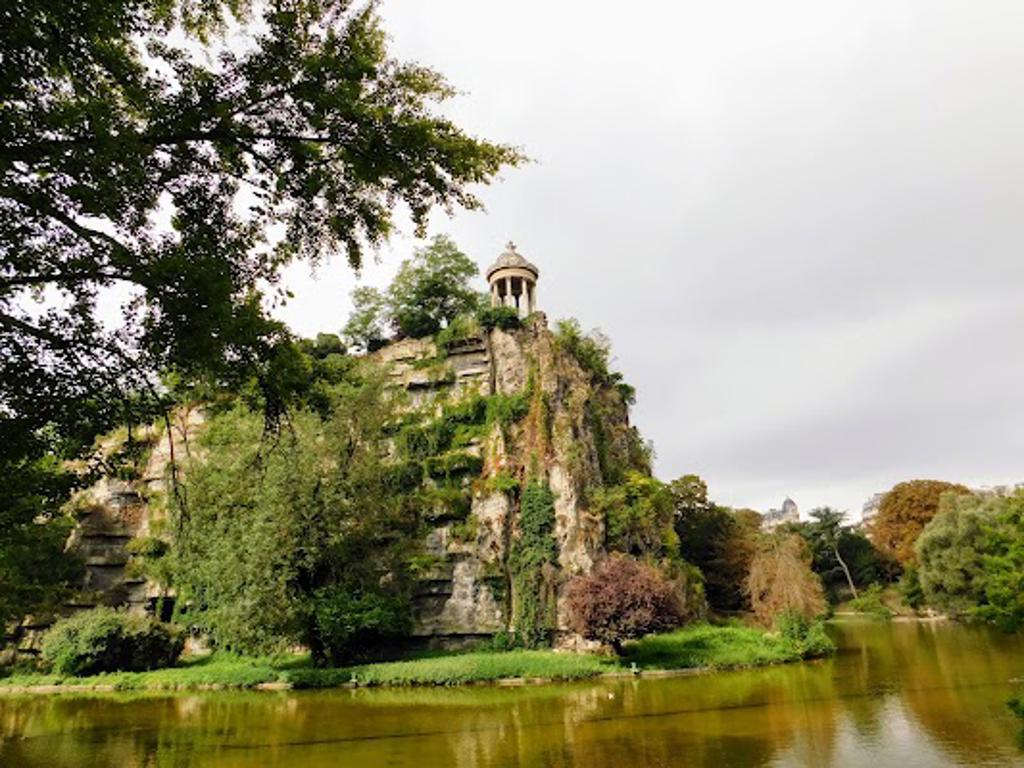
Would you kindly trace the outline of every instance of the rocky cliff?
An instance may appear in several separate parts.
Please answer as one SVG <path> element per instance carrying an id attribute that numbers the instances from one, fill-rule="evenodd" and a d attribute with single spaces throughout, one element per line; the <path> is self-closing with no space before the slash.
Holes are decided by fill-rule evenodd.
<path id="1" fill-rule="evenodd" d="M 448 345 L 443 355 L 431 340 L 404 340 L 375 353 L 375 361 L 388 367 L 394 386 L 408 392 L 410 407 L 428 412 L 476 397 L 523 399 L 522 413 L 505 423 L 495 421 L 464 449 L 481 460 L 479 476 L 462 478 L 472 495 L 467 514 L 441 514 L 427 535 L 427 550 L 436 557 L 438 565 L 421 583 L 415 602 L 415 635 L 450 645 L 515 628 L 511 608 L 514 598 L 508 572 L 509 548 L 518 535 L 520 491 L 528 478 L 546 483 L 553 497 L 557 563 L 550 579 L 557 607 L 553 628 L 557 642 L 573 642 L 567 631 L 562 588 L 571 576 L 588 570 L 604 550 L 604 521 L 587 508 L 587 490 L 608 483 L 625 468 L 646 469 L 646 456 L 628 419 L 628 405 L 614 384 L 599 382 L 549 330 L 543 313 L 534 313 L 520 329 L 483 331 Z"/>

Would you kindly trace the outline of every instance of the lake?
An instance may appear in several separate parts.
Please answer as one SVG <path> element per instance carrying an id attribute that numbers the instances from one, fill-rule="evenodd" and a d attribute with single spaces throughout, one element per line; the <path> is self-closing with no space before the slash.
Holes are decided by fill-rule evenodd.
<path id="1" fill-rule="evenodd" d="M 643 766 L 858 766 L 912 768 L 942 766 L 1024 766 L 1019 721 L 1005 708 L 1005 700 L 1024 686 L 1011 680 L 1024 677 L 1024 638 L 1003 635 L 989 628 L 947 623 L 850 621 L 831 623 L 829 630 L 841 651 L 828 661 L 689 677 L 617 680 L 519 688 L 483 687 L 442 689 L 340 690 L 320 692 L 216 692 L 193 694 L 0 697 L 0 765 L 50 768 L 96 766 L 298 766 L 308 768 L 327 766 L 556 766 L 588 768 Z"/>

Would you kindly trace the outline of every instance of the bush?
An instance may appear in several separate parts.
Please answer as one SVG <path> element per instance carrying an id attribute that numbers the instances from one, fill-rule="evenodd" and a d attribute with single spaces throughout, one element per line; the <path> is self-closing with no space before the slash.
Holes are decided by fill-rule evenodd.
<path id="1" fill-rule="evenodd" d="M 477 320 L 481 327 L 487 330 L 492 330 L 497 327 L 503 330 L 513 330 L 521 327 L 521 321 L 516 309 L 508 306 L 498 306 L 496 307 L 487 307 L 479 310 L 476 316 Z"/>
<path id="2" fill-rule="evenodd" d="M 1011 698 L 1007 703 L 1012 712 L 1018 716 L 1024 718 L 1024 697 Z"/>
<path id="3" fill-rule="evenodd" d="M 881 597 L 882 591 L 882 587 L 876 584 L 869 587 L 861 592 L 857 598 L 852 599 L 849 603 L 849 607 L 856 612 L 867 614 L 879 619 L 888 619 L 892 617 L 892 612 L 882 601 Z"/>
<path id="4" fill-rule="evenodd" d="M 152 670 L 173 665 L 181 654 L 184 642 L 183 636 L 177 629 L 144 616 L 132 615 L 109 608 L 100 607 L 60 620 L 47 632 L 42 645 L 42 656 L 57 673 L 81 676 L 103 672 Z"/>
<path id="5" fill-rule="evenodd" d="M 898 586 L 901 595 L 905 603 L 911 608 L 916 610 L 922 607 L 926 601 L 917 568 L 911 565 L 907 567 L 900 579 Z"/>
<path id="6" fill-rule="evenodd" d="M 776 628 L 784 641 L 802 658 L 814 658 L 832 654 L 836 649 L 834 644 L 825 631 L 823 622 L 819 620 L 812 621 L 795 611 L 787 610 L 778 616 L 776 620 Z"/>
<path id="7" fill-rule="evenodd" d="M 686 606 L 677 586 L 656 568 L 626 556 L 613 554 L 601 563 L 589 574 L 575 578 L 569 585 L 567 592 L 570 628 L 586 638 L 609 644 L 620 656 L 624 640 L 638 638 L 650 633 L 668 631 L 681 625 L 686 617 Z"/>
<path id="8" fill-rule="evenodd" d="M 315 655 L 320 659 L 327 660 L 335 664 L 348 662 L 368 655 L 367 650 L 381 650 L 383 642 L 404 635 L 409 629 L 409 605 L 401 596 L 369 592 L 360 594 L 340 585 L 335 585 L 318 591 L 314 596 L 312 607 L 316 630 L 313 634 L 324 646 L 321 653 Z"/>

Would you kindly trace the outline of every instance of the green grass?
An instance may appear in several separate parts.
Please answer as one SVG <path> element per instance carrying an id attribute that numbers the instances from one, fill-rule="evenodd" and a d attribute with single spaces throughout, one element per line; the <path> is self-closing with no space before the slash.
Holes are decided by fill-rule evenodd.
<path id="1" fill-rule="evenodd" d="M 1024 718 L 1024 697 L 1011 698 L 1007 703 L 1010 709 L 1019 717 Z"/>
<path id="2" fill-rule="evenodd" d="M 337 679 L 346 674 L 360 685 L 375 686 L 442 685 L 456 685 L 474 682 L 488 682 L 508 678 L 539 678 L 555 680 L 575 680 L 593 677 L 617 669 L 614 661 L 597 655 L 518 650 L 505 652 L 485 651 L 410 660 L 362 665 L 343 670 L 328 670 L 308 669 L 290 671 L 286 677 L 298 687 L 319 687 L 348 681 Z"/>
<path id="3" fill-rule="evenodd" d="M 117 690 L 183 690 L 203 688 L 251 688 L 263 683 L 287 683 L 296 688 L 330 688 L 354 682 L 360 686 L 449 686 L 514 678 L 566 681 L 590 678 L 609 672 L 626 672 L 634 662 L 642 670 L 749 667 L 800 660 L 802 652 L 781 637 L 738 625 L 716 626 L 702 624 L 628 643 L 621 659 L 589 654 L 537 650 L 489 651 L 423 654 L 415 658 L 340 668 L 314 668 L 307 656 L 255 658 L 221 654 L 182 660 L 176 667 L 148 672 L 103 674 L 85 677 L 20 672 L 0 680 L 0 690 L 48 685 L 63 686 L 111 687 Z"/>
<path id="4" fill-rule="evenodd" d="M 51 685 L 87 686 L 111 686 L 118 690 L 167 689 L 191 689 L 212 686 L 239 688 L 249 688 L 261 683 L 279 681 L 291 661 L 241 657 L 228 654 L 216 654 L 209 656 L 185 658 L 175 667 L 144 672 L 118 672 L 79 677 L 67 675 L 36 673 L 17 673 L 0 680 L 0 688 Z"/>
<path id="5" fill-rule="evenodd" d="M 684 628 L 675 632 L 650 636 L 624 646 L 623 662 L 632 663 L 643 669 L 724 668 L 758 666 L 796 661 L 802 658 L 801 651 L 779 636 L 767 634 L 761 630 L 737 625 L 717 626 L 704 624 Z"/>

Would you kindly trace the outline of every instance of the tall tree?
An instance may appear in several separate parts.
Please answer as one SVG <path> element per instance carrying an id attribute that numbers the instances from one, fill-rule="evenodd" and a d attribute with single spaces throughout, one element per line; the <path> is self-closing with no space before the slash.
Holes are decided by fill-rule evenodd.
<path id="1" fill-rule="evenodd" d="M 985 498 L 978 495 L 950 495 L 942 496 L 938 512 L 923 530 L 915 545 L 918 577 L 925 601 L 930 605 L 945 611 L 963 613 L 971 609 L 983 600 L 985 571 L 984 558 L 987 538 L 994 522 L 1003 508 L 1003 501 L 997 497 Z"/>
<path id="2" fill-rule="evenodd" d="M 810 512 L 811 522 L 802 526 L 800 530 L 811 550 L 813 567 L 825 583 L 829 582 L 831 573 L 837 570 L 841 572 L 852 594 L 856 598 L 858 594 L 851 571 L 841 552 L 841 542 L 846 531 L 843 512 L 827 507 L 821 507 Z"/>
<path id="3" fill-rule="evenodd" d="M 758 552 L 752 561 L 746 585 L 754 614 L 758 621 L 767 627 L 785 614 L 795 614 L 806 620 L 812 619 L 824 611 L 826 605 L 820 579 L 811 569 L 811 556 L 805 542 L 799 535 L 782 533 L 764 539 Z"/>
<path id="4" fill-rule="evenodd" d="M 739 610 L 746 606 L 745 582 L 752 559 L 757 549 L 760 532 L 760 515 L 749 510 L 735 510 L 717 505 L 709 499 L 706 484 L 699 476 L 690 474 L 679 477 L 670 484 L 674 508 L 674 527 L 683 559 L 697 567 L 703 575 L 706 597 L 712 607 L 727 610 Z"/>
<path id="5" fill-rule="evenodd" d="M 965 486 L 937 480 L 914 480 L 897 484 L 885 495 L 871 524 L 870 535 L 874 543 L 905 566 L 916 562 L 914 545 L 925 526 L 934 518 L 938 510 L 940 499 L 944 493 L 965 494 L 971 493 Z"/>
<path id="6" fill-rule="evenodd" d="M 388 290 L 388 307 L 391 321 L 398 332 L 404 336 L 421 337 L 435 333 L 452 322 L 458 315 L 475 311 L 479 304 L 479 295 L 470 287 L 470 280 L 478 275 L 479 268 L 448 236 L 437 235 L 428 246 L 418 249 L 412 258 L 404 261 Z"/>

